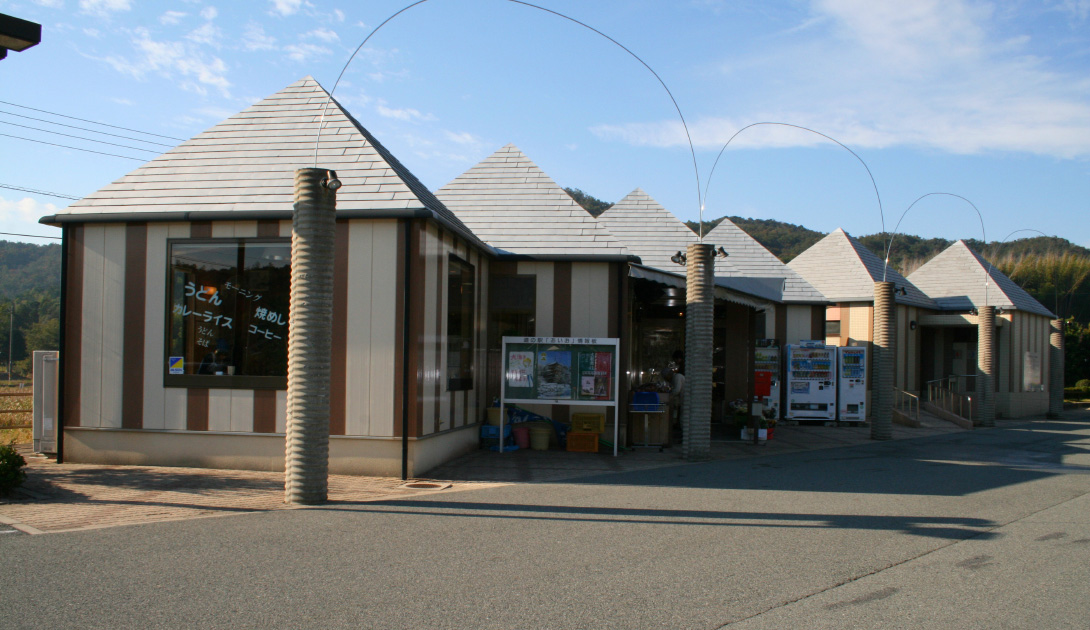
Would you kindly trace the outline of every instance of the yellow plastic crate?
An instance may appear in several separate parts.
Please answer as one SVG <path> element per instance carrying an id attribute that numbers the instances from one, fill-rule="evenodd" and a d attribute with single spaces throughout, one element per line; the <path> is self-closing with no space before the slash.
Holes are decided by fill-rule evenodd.
<path id="1" fill-rule="evenodd" d="M 598 433 L 592 433 L 568 432 L 566 438 L 566 450 L 570 452 L 587 452 L 596 453 L 598 450 Z"/>
<path id="2" fill-rule="evenodd" d="M 571 431 L 578 433 L 602 433 L 605 429 L 605 414 L 601 413 L 576 413 L 571 415 Z"/>

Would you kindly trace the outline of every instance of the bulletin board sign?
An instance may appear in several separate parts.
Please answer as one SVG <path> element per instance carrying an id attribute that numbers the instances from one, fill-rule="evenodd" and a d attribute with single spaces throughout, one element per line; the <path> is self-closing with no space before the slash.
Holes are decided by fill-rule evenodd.
<path id="1" fill-rule="evenodd" d="M 530 404 L 550 404 L 616 406 L 618 394 L 618 357 L 619 339 L 587 337 L 504 337 L 502 354 L 504 367 L 502 389 L 504 402 Z"/>

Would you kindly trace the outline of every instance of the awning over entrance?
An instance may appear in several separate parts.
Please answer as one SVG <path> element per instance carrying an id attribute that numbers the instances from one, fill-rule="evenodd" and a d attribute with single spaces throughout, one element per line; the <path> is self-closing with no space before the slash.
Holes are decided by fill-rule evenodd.
<path id="1" fill-rule="evenodd" d="M 738 292 L 724 286 L 725 281 L 735 283 L 739 281 L 760 280 L 775 280 L 769 279 L 716 278 L 715 294 L 716 298 L 762 311 L 772 306 L 771 302 Z M 668 286 L 686 289 L 686 279 L 684 275 L 667 272 L 657 269 L 636 264 L 630 264 L 630 277 L 647 280 Z M 778 283 L 782 284 L 782 281 L 776 280 Z"/>

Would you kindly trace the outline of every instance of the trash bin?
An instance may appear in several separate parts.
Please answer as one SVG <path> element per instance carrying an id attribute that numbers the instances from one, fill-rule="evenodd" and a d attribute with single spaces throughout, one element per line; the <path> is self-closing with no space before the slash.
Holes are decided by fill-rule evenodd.
<path id="1" fill-rule="evenodd" d="M 513 427 L 512 432 L 517 446 L 522 449 L 530 448 L 531 442 L 531 430 L 529 426 L 517 425 Z"/>
<path id="2" fill-rule="evenodd" d="M 553 430 L 549 427 L 537 426 L 529 427 L 529 432 L 530 448 L 533 450 L 543 451 L 548 450 L 549 446 L 550 437 Z"/>

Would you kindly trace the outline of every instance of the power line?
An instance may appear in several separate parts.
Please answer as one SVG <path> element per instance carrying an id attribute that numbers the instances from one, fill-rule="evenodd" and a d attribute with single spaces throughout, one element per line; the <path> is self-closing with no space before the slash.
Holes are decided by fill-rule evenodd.
<path id="1" fill-rule="evenodd" d="M 28 116 L 6 111 L 0 110 L 0 114 L 8 115 L 64 127 L 125 139 L 168 147 L 173 147 L 174 145 L 117 134 L 71 125 L 34 117 Z"/>
<path id="2" fill-rule="evenodd" d="M 10 235 L 15 236 L 46 239 L 63 240 L 61 237 L 25 234 L 16 233 L 0 232 L 0 235 Z"/>
<path id="3" fill-rule="evenodd" d="M 7 137 L 53 146 L 98 154 L 103 155 L 139 161 L 147 161 L 142 158 L 139 158 L 108 153 L 64 145 L 27 138 L 0 133 L 0 136 Z"/>
<path id="4" fill-rule="evenodd" d="M 160 153 L 160 151 L 138 147 L 104 141 L 60 132 L 52 131 L 5 121 L 0 121 L 0 124 L 6 124 L 26 129 L 63 136 L 76 139 L 93 142 L 130 149 L 155 153 Z"/>
<path id="5" fill-rule="evenodd" d="M 137 133 L 169 139 L 173 140 L 184 141 L 185 139 L 168 136 L 109 124 L 57 113 L 4 101 L 0 101 L 3 104 L 48 114 L 79 121 Z"/>
<path id="6" fill-rule="evenodd" d="M 0 188 L 4 188 L 9 189 L 36 194 L 49 196 L 73 200 L 78 200 L 81 198 L 64 194 L 45 191 L 10 185 L 0 183 Z"/>

